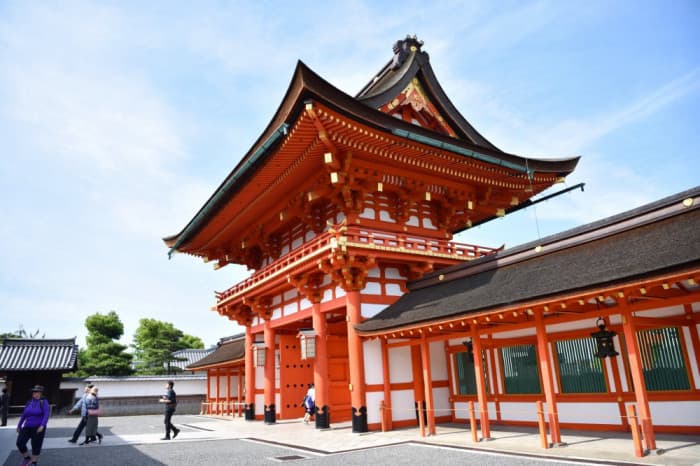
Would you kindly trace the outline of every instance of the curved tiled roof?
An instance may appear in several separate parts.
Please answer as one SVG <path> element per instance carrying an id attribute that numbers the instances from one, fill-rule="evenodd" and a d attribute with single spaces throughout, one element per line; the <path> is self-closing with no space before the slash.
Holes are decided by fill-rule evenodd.
<path id="1" fill-rule="evenodd" d="M 700 230 L 700 186 L 628 212 L 470 262 L 441 270 L 409 284 L 409 292 L 374 317 L 356 326 L 360 332 L 371 333 L 478 312 L 499 307 L 599 286 L 616 285 L 661 274 L 697 270 L 700 266 L 700 242 L 697 235 Z M 695 199 L 690 207 L 683 205 L 684 199 Z M 537 245 L 543 246 L 542 253 L 534 251 Z"/>
<path id="2" fill-rule="evenodd" d="M 451 102 L 439 83 L 430 64 L 428 54 L 421 50 L 422 42 L 413 37 L 408 36 L 403 40 L 397 41 L 394 47 L 395 55 L 357 95 L 356 99 L 373 108 L 378 108 L 386 104 L 402 91 L 412 79 L 418 78 L 430 95 L 432 101 L 439 107 L 440 113 L 444 115 L 451 127 L 457 130 L 459 137 L 481 147 L 501 151 L 478 132 L 462 115 Z"/>
<path id="3" fill-rule="evenodd" d="M 215 348 L 211 348 L 207 349 L 185 349 L 176 351 L 172 353 L 173 360 L 170 361 L 166 364 L 173 368 L 177 368 L 185 370 L 186 367 L 195 363 L 215 351 Z"/>
<path id="4" fill-rule="evenodd" d="M 25 339 L 5 338 L 0 346 L 0 371 L 34 371 L 39 370 L 72 372 L 77 369 L 78 347 L 74 339 Z"/>
<path id="5" fill-rule="evenodd" d="M 233 362 L 243 360 L 245 356 L 245 336 L 241 335 L 235 337 L 225 338 L 220 341 L 217 348 L 213 352 L 196 362 L 186 367 L 185 370 L 197 370 L 217 366 L 229 364 Z"/>
<path id="6" fill-rule="evenodd" d="M 434 144 L 466 157 L 464 153 L 477 154 L 496 165 L 501 164 L 533 172 L 554 174 L 564 177 L 574 171 L 580 157 L 572 157 L 557 159 L 542 159 L 526 157 L 501 151 L 476 132 L 453 106 L 436 81 L 429 66 L 427 54 L 412 54 L 409 61 L 417 63 L 418 68 L 403 70 L 406 77 L 419 71 L 426 81 L 435 83 L 430 89 L 431 95 L 437 96 L 442 109 L 453 118 L 452 124 L 461 129 L 461 137 L 456 139 L 393 117 L 371 106 L 375 97 L 362 92 L 356 97 L 350 96 L 326 81 L 303 63 L 299 61 L 289 86 L 276 112 L 265 129 L 250 149 L 180 233 L 162 238 L 171 253 L 175 251 L 186 251 L 185 245 L 193 239 L 209 220 L 245 187 L 247 183 L 274 153 L 276 148 L 284 138 L 288 128 L 295 122 L 307 103 L 317 102 L 349 118 L 382 132 L 403 138 L 412 144 Z"/>

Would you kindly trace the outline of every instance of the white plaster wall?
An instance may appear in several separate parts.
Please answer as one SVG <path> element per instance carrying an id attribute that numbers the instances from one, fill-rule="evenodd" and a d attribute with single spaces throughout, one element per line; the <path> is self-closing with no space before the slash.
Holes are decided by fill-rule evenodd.
<path id="1" fill-rule="evenodd" d="M 271 305 L 273 305 L 273 306 L 281 304 L 282 300 L 282 299 L 281 295 L 276 295 L 272 298 Z"/>
<path id="2" fill-rule="evenodd" d="M 366 392 L 367 414 L 367 419 L 368 423 L 379 423 L 381 420 L 379 413 L 379 409 L 380 403 L 384 398 L 384 392 Z"/>
<path id="3" fill-rule="evenodd" d="M 377 295 L 381 295 L 382 293 L 381 284 L 377 282 L 367 282 L 365 287 L 363 290 L 363 294 Z"/>
<path id="4" fill-rule="evenodd" d="M 365 373 L 365 380 L 366 384 L 383 384 L 383 376 L 381 350 L 381 343 L 379 339 L 375 339 L 371 340 L 365 340 L 363 343 L 364 363 Z"/>
<path id="5" fill-rule="evenodd" d="M 431 220 L 429 217 L 425 217 L 423 220 L 423 227 L 427 229 L 437 230 L 435 229 L 437 229 L 435 225 L 433 225 Z"/>
<path id="6" fill-rule="evenodd" d="M 304 243 L 303 238 L 295 238 L 292 242 L 292 250 L 299 248 L 303 243 Z"/>
<path id="7" fill-rule="evenodd" d="M 435 411 L 435 416 L 443 416 L 451 414 L 451 404 L 449 400 L 450 393 L 449 391 L 449 387 L 438 387 L 433 389 L 433 399 Z"/>
<path id="8" fill-rule="evenodd" d="M 413 381 L 410 347 L 397 347 L 388 349 L 389 363 L 389 375 L 391 383 L 407 383 Z"/>
<path id="9" fill-rule="evenodd" d="M 385 278 L 390 279 L 403 279 L 404 277 L 400 274 L 398 269 L 393 267 L 388 267 L 390 268 L 386 268 L 384 272 Z"/>
<path id="10" fill-rule="evenodd" d="M 370 219 L 374 219 L 375 218 L 375 214 L 374 209 L 368 207 L 363 210 L 363 211 L 359 216 L 362 218 Z"/>
<path id="11" fill-rule="evenodd" d="M 389 283 L 385 285 L 386 293 L 386 295 L 391 296 L 401 296 L 404 294 L 402 289 L 400 285 L 392 283 Z"/>
<path id="12" fill-rule="evenodd" d="M 399 390 L 391 392 L 392 420 L 397 421 L 412 419 L 415 419 L 415 402 L 413 390 Z"/>
<path id="13" fill-rule="evenodd" d="M 420 226 L 418 217 L 414 215 L 413 215 L 409 217 L 410 218 L 406 221 L 406 225 L 409 226 L 414 226 L 416 227 Z"/>
<path id="14" fill-rule="evenodd" d="M 382 210 L 380 210 L 380 220 L 389 223 L 396 223 L 396 221 L 392 218 L 391 217 L 388 211 Z"/>
<path id="15" fill-rule="evenodd" d="M 256 365 L 255 370 L 255 385 L 256 389 L 263 389 L 264 387 L 264 367 L 257 367 Z"/>
<path id="16" fill-rule="evenodd" d="M 605 374 L 606 372 L 609 391 L 613 394 L 616 390 L 616 386 L 612 370 L 613 364 L 615 358 L 604 358 L 604 362 L 606 367 Z"/>
<path id="17" fill-rule="evenodd" d="M 105 398 L 120 397 L 150 396 L 159 397 L 166 391 L 165 386 L 168 380 L 174 380 L 174 391 L 180 396 L 193 395 L 206 395 L 206 375 L 169 376 L 141 376 L 119 377 L 101 377 L 95 376 L 87 378 L 98 387 L 100 396 Z M 61 383 L 61 388 L 74 388 L 81 393 L 84 383 L 80 379 L 74 383 Z"/>
<path id="18" fill-rule="evenodd" d="M 668 425 L 691 426 L 696 427 L 700 425 L 700 401 L 673 401 L 671 402 L 650 402 L 651 416 L 654 425 Z"/>
<path id="19" fill-rule="evenodd" d="M 620 375 L 621 391 L 625 392 L 629 390 L 627 382 L 627 378 L 625 375 L 626 373 L 624 365 L 624 359 L 621 357 L 616 357 L 614 363 L 617 363 L 618 369 Z M 619 336 L 615 336 L 613 339 L 614 346 L 618 351 L 618 353 L 620 349 L 621 351 L 620 340 Z"/>
<path id="20" fill-rule="evenodd" d="M 693 350 L 690 328 L 688 327 L 682 327 L 683 335 L 683 339 L 685 343 L 686 349 L 690 363 L 691 372 L 694 382 L 695 387 L 700 387 L 700 375 L 698 369 L 698 359 L 700 355 L 696 355 Z"/>
<path id="21" fill-rule="evenodd" d="M 308 299 L 304 298 L 302 298 L 299 302 L 299 308 L 303 310 L 304 309 L 306 309 L 311 308 L 312 304 Z"/>
<path id="22" fill-rule="evenodd" d="M 264 408 L 265 404 L 264 399 L 264 394 L 256 394 L 254 403 L 255 405 L 255 414 L 257 415 L 264 414 Z"/>
<path id="23" fill-rule="evenodd" d="M 457 417 L 464 419 L 469 419 L 470 415 L 468 402 L 455 402 L 455 412 Z M 497 418 L 496 413 L 496 406 L 494 402 L 488 402 L 487 405 L 488 415 L 489 419 L 493 421 Z M 476 401 L 474 401 L 475 417 L 476 415 L 477 420 L 480 419 L 480 414 L 479 403 Z"/>
<path id="24" fill-rule="evenodd" d="M 589 318 L 590 319 L 586 319 L 572 322 L 561 323 L 557 324 L 547 325 L 546 328 L 547 333 L 552 333 L 582 329 L 588 329 L 592 332 L 597 330 L 594 320 Z"/>
<path id="25" fill-rule="evenodd" d="M 580 403 L 574 403 L 558 402 L 557 407 L 560 423 L 576 423 L 599 424 L 611 424 L 618 425 L 622 423 L 617 403 L 598 403 L 594 402 Z"/>
<path id="26" fill-rule="evenodd" d="M 272 313 L 272 320 L 279 319 L 281 316 L 282 318 L 282 309 L 278 307 L 274 309 Z"/>
<path id="27" fill-rule="evenodd" d="M 378 268 L 380 267 L 375 267 L 371 269 L 370 269 L 367 274 L 367 277 L 372 278 L 380 278 L 381 276 L 381 270 Z"/>
<path id="28" fill-rule="evenodd" d="M 537 421 L 536 405 L 535 402 L 528 403 L 514 402 L 501 402 L 500 405 L 502 419 L 505 420 L 532 421 Z"/>
<path id="29" fill-rule="evenodd" d="M 533 328 L 527 328 L 529 329 L 524 329 L 505 332 L 499 332 L 493 334 L 493 338 L 497 340 L 498 339 L 517 338 L 519 337 L 532 336 L 536 335 L 536 330 Z"/>
<path id="30" fill-rule="evenodd" d="M 346 294 L 345 290 L 341 287 L 339 287 L 339 286 L 335 288 L 335 297 L 338 298 L 346 295 Z"/>
<path id="31" fill-rule="evenodd" d="M 383 304 L 379 304 L 361 303 L 361 313 L 362 317 L 367 318 L 373 317 L 386 308 L 387 306 Z"/>
<path id="32" fill-rule="evenodd" d="M 283 312 L 285 316 L 288 315 L 296 313 L 298 310 L 298 303 L 296 302 L 286 304 L 283 309 L 285 311 Z"/>
<path id="33" fill-rule="evenodd" d="M 437 381 L 448 380 L 446 357 L 443 341 L 436 341 L 429 344 L 430 351 L 431 371 L 432 380 Z"/>
<path id="34" fill-rule="evenodd" d="M 654 309 L 645 311 L 635 312 L 636 315 L 642 317 L 663 317 L 677 315 L 684 315 L 684 309 L 682 305 L 674 306 Z"/>
<path id="35" fill-rule="evenodd" d="M 329 289 L 325 289 L 323 293 L 322 302 L 324 302 L 324 303 L 332 300 L 333 298 L 334 300 L 333 290 Z"/>

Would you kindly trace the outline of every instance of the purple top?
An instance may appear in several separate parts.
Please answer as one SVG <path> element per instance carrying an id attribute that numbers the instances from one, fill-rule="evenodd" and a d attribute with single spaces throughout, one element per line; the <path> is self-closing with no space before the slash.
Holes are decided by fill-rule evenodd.
<path id="1" fill-rule="evenodd" d="M 48 402 L 44 399 L 39 399 L 39 400 L 32 398 L 25 407 L 18 424 L 18 428 L 43 426 L 46 428 L 50 412 L 50 408 Z"/>

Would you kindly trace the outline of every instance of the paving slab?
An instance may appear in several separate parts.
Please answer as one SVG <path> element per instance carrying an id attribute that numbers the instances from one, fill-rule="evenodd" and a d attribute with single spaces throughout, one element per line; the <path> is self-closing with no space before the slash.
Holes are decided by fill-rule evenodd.
<path id="1" fill-rule="evenodd" d="M 316 429 L 313 423 L 305 424 L 300 420 L 282 421 L 269 425 L 259 421 L 246 421 L 242 418 L 187 415 L 175 415 L 174 422 L 182 430 L 177 438 L 168 442 L 160 440 L 163 435 L 163 416 L 102 417 L 99 429 L 105 436 L 101 445 L 80 446 L 66 442 L 78 421 L 78 417 L 57 417 L 51 419 L 44 444 L 43 464 L 49 464 L 51 450 L 80 449 L 97 449 L 107 447 L 150 445 L 163 445 L 180 450 L 186 455 L 188 451 L 196 451 L 195 444 L 228 440 L 242 440 L 276 446 L 287 450 L 327 455 L 408 444 L 460 450 L 516 454 L 535 459 L 583 462 L 592 464 L 700 466 L 700 436 L 657 434 L 657 445 L 661 454 L 635 457 L 631 435 L 617 432 L 562 431 L 562 439 L 567 445 L 557 448 L 541 449 L 538 430 L 529 428 L 492 426 L 491 440 L 474 443 L 468 426 L 453 424 L 437 426 L 435 435 L 422 437 L 418 428 L 398 429 L 386 432 L 353 433 L 349 423 L 332 424 L 331 429 Z M 0 464 L 14 464 L 9 459 L 16 454 L 16 422 L 0 429 Z M 198 464 L 193 457 L 192 464 Z"/>

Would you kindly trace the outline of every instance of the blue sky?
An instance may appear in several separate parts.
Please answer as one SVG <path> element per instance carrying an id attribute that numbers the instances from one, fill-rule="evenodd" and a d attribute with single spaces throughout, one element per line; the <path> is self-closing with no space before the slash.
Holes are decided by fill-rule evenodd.
<path id="1" fill-rule="evenodd" d="M 493 246 L 512 246 L 614 214 L 700 184 L 698 165 L 700 140 L 700 1 L 593 1 L 581 3 L 555 1 L 335 2 L 135 2 L 35 2 L 0 0 L 0 327 L 0 331 L 38 330 L 52 338 L 76 337 L 83 346 L 86 316 L 116 310 L 125 325 L 125 343 L 129 343 L 141 317 L 164 320 L 210 344 L 241 329 L 208 309 L 214 304 L 214 290 L 224 290 L 248 274 L 230 266 L 214 272 L 211 265 L 181 254 L 169 261 L 161 238 L 180 231 L 258 137 L 280 103 L 299 58 L 339 89 L 353 95 L 392 57 L 391 44 L 410 33 L 422 40 L 438 78 L 457 108 L 485 136 L 504 151 L 541 158 L 583 156 L 577 170 L 566 183 L 586 182 L 585 192 L 574 192 L 458 235 L 457 241 Z"/>

